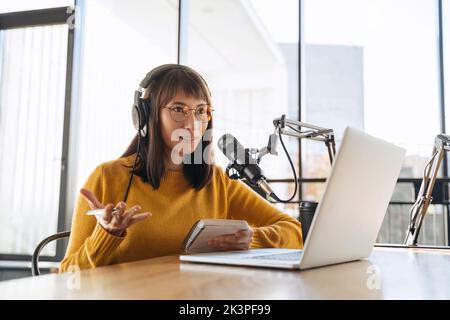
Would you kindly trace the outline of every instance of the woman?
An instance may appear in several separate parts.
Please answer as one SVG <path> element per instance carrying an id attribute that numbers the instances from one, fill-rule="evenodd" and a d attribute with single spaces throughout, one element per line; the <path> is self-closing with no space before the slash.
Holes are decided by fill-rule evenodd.
<path id="1" fill-rule="evenodd" d="M 65 257 L 59 266 L 62 273 L 72 267 L 89 268 L 167 255 L 179 254 L 183 239 L 194 223 L 200 219 L 229 219 L 248 220 L 251 230 L 215 238 L 208 244 L 220 250 L 243 250 L 268 247 L 302 248 L 303 242 L 300 223 L 295 219 L 279 211 L 240 181 L 230 179 L 220 168 L 212 163 L 211 142 L 212 118 L 211 97 L 206 82 L 197 72 L 188 67 L 180 65 L 163 65 L 151 71 L 142 101 L 148 105 L 148 115 L 138 117 L 145 128 L 139 131 L 124 154 L 119 159 L 100 164 L 88 178 L 80 192 L 74 211 L 70 240 Z M 85 215 L 89 209 L 103 209 L 103 215 Z M 120 200 L 127 183 L 126 202 Z M 134 180 L 129 179 L 131 171 L 136 176 Z"/>

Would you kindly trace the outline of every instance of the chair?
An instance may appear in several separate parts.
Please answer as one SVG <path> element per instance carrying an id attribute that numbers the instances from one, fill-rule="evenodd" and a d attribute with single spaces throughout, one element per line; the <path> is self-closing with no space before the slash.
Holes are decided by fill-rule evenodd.
<path id="1" fill-rule="evenodd" d="M 50 242 L 52 241 L 61 239 L 66 238 L 70 236 L 70 231 L 63 231 L 65 232 L 60 232 L 50 236 L 41 241 L 37 246 L 33 253 L 32 258 L 32 267 L 31 265 L 32 272 L 32 276 L 36 276 L 40 275 L 39 266 L 38 268 L 39 257 L 40 253 L 45 246 Z"/>

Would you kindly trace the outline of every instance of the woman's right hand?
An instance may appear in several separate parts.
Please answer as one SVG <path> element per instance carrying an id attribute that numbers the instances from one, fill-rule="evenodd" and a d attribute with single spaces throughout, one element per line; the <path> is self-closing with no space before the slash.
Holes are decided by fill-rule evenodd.
<path id="1" fill-rule="evenodd" d="M 80 193 L 88 202 L 91 209 L 104 209 L 104 213 L 103 216 L 95 215 L 98 223 L 108 232 L 116 236 L 122 236 L 126 229 L 130 226 L 147 218 L 153 214 L 149 212 L 137 214 L 142 208 L 137 204 L 125 212 L 124 212 L 126 205 L 125 203 L 121 201 L 115 206 L 111 203 L 104 206 L 95 196 L 91 191 L 81 188 Z M 116 209 L 114 213 L 112 209 Z"/>

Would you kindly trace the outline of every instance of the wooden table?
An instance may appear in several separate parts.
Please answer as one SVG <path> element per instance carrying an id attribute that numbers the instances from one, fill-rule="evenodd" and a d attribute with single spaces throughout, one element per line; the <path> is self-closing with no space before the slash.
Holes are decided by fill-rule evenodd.
<path id="1" fill-rule="evenodd" d="M 450 250 L 390 248 L 374 248 L 370 257 L 366 260 L 301 271 L 199 264 L 180 262 L 177 256 L 164 257 L 98 268 L 71 274 L 51 274 L 33 278 L 27 278 L 0 282 L 0 299 L 450 299 Z"/>

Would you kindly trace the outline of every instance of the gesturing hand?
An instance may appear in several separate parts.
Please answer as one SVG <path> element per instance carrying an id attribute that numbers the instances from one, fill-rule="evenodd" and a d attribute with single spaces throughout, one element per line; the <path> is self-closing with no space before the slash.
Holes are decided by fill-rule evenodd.
<path id="1" fill-rule="evenodd" d="M 125 212 L 126 204 L 121 201 L 115 206 L 111 203 L 104 205 L 99 201 L 91 191 L 81 188 L 80 193 L 88 202 L 91 209 L 104 209 L 104 213 L 103 216 L 95 215 L 98 223 L 106 230 L 110 233 L 116 236 L 121 236 L 128 227 L 147 218 L 152 215 L 150 212 L 138 213 L 142 208 L 137 204 Z"/>

